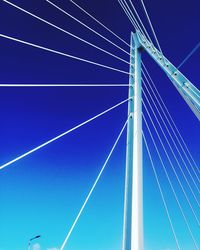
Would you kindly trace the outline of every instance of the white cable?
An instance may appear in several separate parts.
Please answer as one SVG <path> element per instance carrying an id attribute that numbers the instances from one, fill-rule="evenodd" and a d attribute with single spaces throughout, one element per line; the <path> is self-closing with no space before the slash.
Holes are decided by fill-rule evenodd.
<path id="1" fill-rule="evenodd" d="M 197 216 L 191 204 L 187 194 L 186 193 L 184 188 L 179 178 L 172 162 L 167 151 L 161 138 L 156 127 L 150 114 L 145 104 L 145 102 L 143 102 L 143 104 L 145 108 L 153 126 L 156 133 L 162 146 L 162 148 L 163 148 L 172 169 L 179 184 L 188 203 L 191 210 L 198 225 L 199 227 L 200 225 L 200 224 Z"/>
<path id="2" fill-rule="evenodd" d="M 128 84 L 36 84 L 22 84 L 14 83 L 16 84 L 5 83 L 1 84 L 0 82 L 0 87 L 126 87 L 130 85 Z"/>
<path id="3" fill-rule="evenodd" d="M 91 64 L 108 69 L 118 72 L 123 73 L 129 75 L 129 72 L 128 72 L 118 69 L 102 64 L 82 58 L 78 57 L 68 54 L 58 51 L 48 48 L 38 45 L 22 40 L 9 36 L 2 34 L 0 34 L 0 38 L 1 37 L 18 42 L 24 44 L 37 48 L 50 52 L 67 57 L 84 62 Z"/>
<path id="4" fill-rule="evenodd" d="M 72 128 L 57 136 L 40 145 L 25 153 L 8 162 L 0 166 L 0 170 L 10 165 L 27 156 L 38 150 L 64 136 L 75 130 L 92 121 L 105 114 L 126 102 L 132 98 L 129 98 L 125 100 L 104 111 L 97 115 L 79 124 Z"/>
<path id="5" fill-rule="evenodd" d="M 196 163 L 194 159 L 191 154 L 191 153 L 182 136 L 174 121 L 174 120 L 171 115 L 168 108 L 167 107 L 155 84 L 146 67 L 144 63 L 142 63 L 143 66 L 146 72 L 146 73 L 150 80 L 162 104 L 170 119 L 169 123 L 172 128 L 172 129 L 174 132 L 175 138 L 176 136 L 177 141 L 179 141 L 179 144 L 183 151 L 185 155 L 185 156 L 190 164 L 191 167 L 198 180 L 199 180 L 199 178 L 197 174 L 194 169 L 193 165 L 196 167 L 198 173 L 200 174 L 200 172 Z M 189 156 L 188 158 L 186 151 L 185 153 L 185 151 L 186 148 L 187 151 Z M 151 84 L 149 85 L 152 90 L 153 93 L 154 93 L 153 89 L 152 89 Z M 175 132 L 173 128 L 172 125 L 172 123 L 176 130 Z M 191 159 L 193 163 L 193 164 L 192 164 L 189 158 L 190 157 Z M 178 137 L 179 136 L 181 140 L 181 143 Z M 183 144 L 185 148 L 185 150 L 182 146 Z M 176 134 L 177 132 L 178 136 Z M 159 103 L 161 106 L 160 102 Z"/>
<path id="6" fill-rule="evenodd" d="M 44 19 L 39 17 L 40 16 L 35 15 L 28 11 L 10 2 L 6 0 L 2 0 L 6 3 L 23 12 L 41 21 L 58 30 L 78 40 L 91 46 L 96 49 L 101 51 L 119 60 L 129 65 L 129 62 L 119 57 L 114 54 L 109 52 L 110 51 L 105 50 L 100 47 L 95 45 L 95 44 L 89 42 L 84 39 L 80 38 L 80 37 L 73 34 L 55 25 L 50 22 L 49 22 Z M 128 54 L 129 56 L 129 53 Z"/>
<path id="7" fill-rule="evenodd" d="M 167 204 L 162 189 L 158 176 L 153 160 L 152 156 L 150 152 L 149 145 L 148 147 L 147 141 L 145 137 L 145 135 L 143 132 L 143 136 L 145 144 L 150 160 L 154 175 L 160 192 L 161 196 L 166 212 L 169 222 L 174 238 L 176 243 L 177 249 L 181 250 L 177 237 L 175 231 L 172 221 Z"/>
<path id="8" fill-rule="evenodd" d="M 178 69 L 183 66 L 188 59 L 200 48 L 200 42 L 198 42 L 198 43 L 191 51 L 184 59 L 179 65 L 177 68 Z"/>
<path id="9" fill-rule="evenodd" d="M 144 3 L 143 0 L 141 0 L 142 5 L 144 10 L 149 23 L 154 36 L 159 49 L 163 56 L 163 53 L 160 45 L 156 34 L 151 21 L 146 8 Z"/>
<path id="10" fill-rule="evenodd" d="M 130 56 L 130 54 L 125 50 L 113 42 L 108 39 L 104 36 L 100 34 L 100 33 L 93 29 L 89 27 L 89 26 L 82 22 L 78 19 L 73 16 L 66 11 L 60 8 L 60 7 L 48 0 L 44 0 L 54 7 L 63 13 L 77 22 L 97 35 L 106 41 L 111 44 L 125 53 Z"/>
<path id="11" fill-rule="evenodd" d="M 103 23 L 98 20 L 93 16 L 90 14 L 82 7 L 73 1 L 71 0 L 69 1 L 72 3 L 82 11 L 95 21 L 104 28 L 117 38 L 125 44 L 130 47 L 130 46 L 125 40 L 120 37 L 114 32 L 103 24 Z"/>
<path id="12" fill-rule="evenodd" d="M 148 125 L 147 121 L 143 113 L 143 118 L 149 133 L 152 140 L 155 148 L 160 160 L 162 166 L 169 184 L 174 196 L 179 208 L 185 222 L 191 237 L 195 246 L 195 249 L 198 250 L 199 250 L 198 246 L 192 232 L 186 217 L 182 207 L 179 201 L 178 196 L 177 196 L 174 188 L 171 181 L 169 176 L 165 165 L 163 161 L 160 153 L 157 146 L 150 129 Z M 155 131 L 157 131 L 157 130 L 152 120 L 151 121 L 151 122 L 153 126 Z M 161 143 L 164 150 L 164 148 L 162 142 L 162 140 L 160 141 Z M 145 107 L 146 110 L 148 114 L 148 111 L 146 107 Z M 160 138 L 158 133 L 158 138 Z M 144 105 L 144 102 L 143 103 Z"/>
<path id="13" fill-rule="evenodd" d="M 98 175 L 95 181 L 86 198 L 81 208 L 68 233 L 60 249 L 61 250 L 63 250 L 65 247 L 73 230 L 77 223 L 84 209 L 87 204 L 87 203 L 91 196 L 98 182 L 101 177 L 106 166 L 117 144 L 124 130 L 125 129 L 129 118 L 128 118 L 119 134 L 111 150 L 102 167 L 101 170 Z"/>
<path id="14" fill-rule="evenodd" d="M 200 194 L 199 189 L 197 185 L 194 180 L 193 176 L 191 174 L 185 161 L 182 156 L 174 139 L 166 123 L 163 118 L 163 117 L 158 108 L 153 98 L 146 85 L 144 80 L 143 79 L 144 86 L 147 91 L 148 95 L 149 95 L 152 102 L 158 113 L 160 118 L 161 118 L 162 122 L 164 125 L 166 130 L 170 137 L 181 159 L 184 164 L 186 169 L 189 174 L 189 175 L 199 194 Z M 191 186 L 190 186 L 189 182 L 182 169 L 181 165 L 178 160 L 170 144 L 171 143 L 169 143 L 171 151 L 173 152 L 173 155 L 176 160 L 177 163 L 188 185 L 199 207 L 200 207 L 200 205 L 197 198 L 196 197 Z M 143 89 L 145 97 L 147 98 L 147 95 L 145 93 L 144 89 Z M 145 74 L 144 73 L 145 80 L 148 81 Z M 148 100 L 148 102 L 150 106 L 150 102 Z M 151 106 L 152 110 L 153 110 L 152 104 Z M 155 116 L 155 113 L 154 114 Z"/>

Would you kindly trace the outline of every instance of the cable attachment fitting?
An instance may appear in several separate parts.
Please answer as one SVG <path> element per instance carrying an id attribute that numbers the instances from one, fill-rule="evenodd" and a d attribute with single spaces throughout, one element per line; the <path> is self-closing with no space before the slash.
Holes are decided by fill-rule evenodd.
<path id="1" fill-rule="evenodd" d="M 134 117 L 134 112 L 131 112 L 130 114 L 130 118 L 133 119 Z"/>

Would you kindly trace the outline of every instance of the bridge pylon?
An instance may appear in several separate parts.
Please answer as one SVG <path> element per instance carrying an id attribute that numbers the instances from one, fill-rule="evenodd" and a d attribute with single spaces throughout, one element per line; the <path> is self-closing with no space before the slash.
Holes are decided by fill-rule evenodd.
<path id="1" fill-rule="evenodd" d="M 141 75 L 141 53 L 142 51 L 140 43 L 138 39 L 137 34 L 131 33 L 130 67 L 129 86 L 129 96 L 131 99 L 129 100 L 128 113 L 129 119 L 127 129 L 127 137 L 126 160 L 125 194 L 124 211 L 123 245 L 122 250 L 143 250 L 143 184 L 142 149 L 142 98 Z"/>

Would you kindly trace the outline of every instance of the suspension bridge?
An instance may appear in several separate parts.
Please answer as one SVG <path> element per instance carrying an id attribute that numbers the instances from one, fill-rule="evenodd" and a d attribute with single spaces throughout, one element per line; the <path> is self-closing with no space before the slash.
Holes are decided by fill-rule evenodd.
<path id="1" fill-rule="evenodd" d="M 130 44 L 90 13 L 75 1 L 69 1 L 73 6 L 120 42 L 123 46 L 119 45 L 99 31 L 81 20 L 53 1 L 43 1 L 56 11 L 72 20 L 85 29 L 122 53 L 130 58 L 126 61 L 123 57 L 81 37 L 27 9 L 11 1 L 2 0 L 3 5 L 28 16 L 70 37 L 75 40 L 104 54 L 126 65 L 129 70 L 125 70 L 114 66 L 57 50 L 16 36 L 12 36 L 7 33 L 0 33 L 0 39 L 22 45 L 30 50 L 35 49 L 53 54 L 72 60 L 74 64 L 80 62 L 127 76 L 129 81 L 125 84 L 105 83 L 89 83 L 85 84 L 43 83 L 38 84 L 22 83 L 1 83 L 0 88 L 32 88 L 77 88 L 123 88 L 129 89 L 126 98 L 120 101 L 61 133 L 53 136 L 44 142 L 29 149 L 1 164 L 0 168 L 2 172 L 16 168 L 15 164 L 43 149 L 48 150 L 48 145 L 52 144 L 71 133 L 95 121 L 122 106 L 128 106 L 125 121 L 99 171 L 75 217 L 59 248 L 61 250 L 68 249 L 68 243 L 77 227 L 78 223 L 90 200 L 104 174 L 122 136 L 127 130 L 125 150 L 126 154 L 124 189 L 122 250 L 145 250 L 143 198 L 143 170 L 145 162 L 148 159 L 159 191 L 165 217 L 167 218 L 168 224 L 176 249 L 186 249 L 182 242 L 181 236 L 174 221 L 174 213 L 169 202 L 172 198 L 176 206 L 178 219 L 183 222 L 184 228 L 182 229 L 190 241 L 189 249 L 199 249 L 200 221 L 199 215 L 200 197 L 199 182 L 200 170 L 187 144 L 158 89 L 143 58 L 146 53 L 168 79 L 168 82 L 181 97 L 182 105 L 188 106 L 196 119 L 196 123 L 199 124 L 200 118 L 200 92 L 196 85 L 185 76 L 181 68 L 200 47 L 199 42 L 178 66 L 173 65 L 171 61 L 166 57 L 163 51 L 144 1 L 141 0 L 141 5 L 148 22 L 149 28 L 147 28 L 135 6 L 132 1 L 118 0 L 118 6 L 133 27 L 133 31 L 130 35 Z M 144 162 L 144 152 L 147 157 Z"/>

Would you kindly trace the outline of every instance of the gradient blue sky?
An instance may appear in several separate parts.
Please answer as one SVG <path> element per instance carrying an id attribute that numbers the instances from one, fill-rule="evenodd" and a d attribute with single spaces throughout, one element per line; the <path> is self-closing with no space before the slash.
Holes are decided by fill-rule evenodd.
<path id="1" fill-rule="evenodd" d="M 44 250 L 60 247 L 71 225 L 126 119 L 127 113 L 127 104 L 120 107 L 89 124 L 16 163 L 0 172 L 0 250 L 27 250 L 28 239 L 38 234 L 43 235 L 36 243 L 40 244 L 40 249 Z M 0 115 L 1 119 L 0 142 L 0 165 L 106 109 L 127 98 L 128 89 L 124 88 L 0 88 Z M 96 189 L 70 239 L 66 250 L 120 250 L 122 242 L 123 207 L 126 132 L 124 133 Z M 128 76 L 123 74 L 79 62 L 0 38 L 1 59 L 0 64 L 0 83 L 128 83 Z M 167 1 L 145 0 L 146 4 L 164 53 L 170 61 L 177 66 L 200 40 L 199 26 L 200 22 L 199 10 L 200 6 L 199 0 L 183 1 Z M 79 42 L 0 1 L 0 33 L 12 36 L 88 59 L 107 64 L 128 71 L 128 66 L 107 55 Z M 175 244 L 147 155 L 144 148 L 144 206 L 145 250 L 176 250 Z M 200 160 L 199 147 L 200 130 L 199 122 L 176 91 L 169 80 L 152 60 L 144 53 L 143 58 L 162 96 L 166 103 L 198 164 Z M 29 0 L 11 1 L 57 25 L 82 37 L 128 60 L 128 56 L 91 33 L 55 9 L 43 0 L 33 1 Z M 85 1 L 77 0 L 77 2 L 128 42 L 133 28 L 116 0 L 102 1 Z M 170 190 L 157 158 L 154 157 L 182 249 L 194 250 L 193 244 Z M 129 49 L 82 13 L 68 1 L 54 1 L 58 5 L 128 50 Z M 199 88 L 200 66 L 200 49 L 190 59 L 180 70 Z M 199 229 L 176 182 L 173 181 L 194 234 L 200 244 Z M 148 28 L 139 0 L 134 2 Z M 200 214 L 187 186 L 186 190 L 198 215 Z M 170 175 L 174 178 L 170 170 Z"/>

